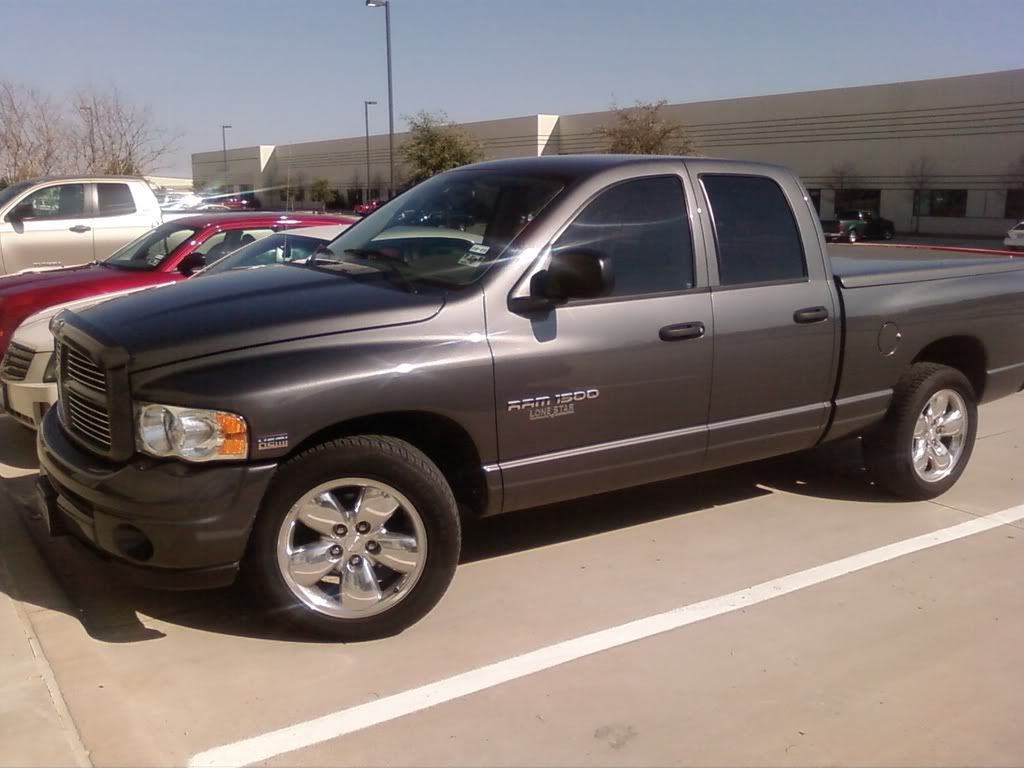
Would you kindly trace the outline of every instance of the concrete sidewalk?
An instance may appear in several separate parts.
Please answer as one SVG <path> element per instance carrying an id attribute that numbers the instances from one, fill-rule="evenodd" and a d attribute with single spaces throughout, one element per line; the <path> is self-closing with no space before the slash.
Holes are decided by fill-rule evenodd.
<path id="1" fill-rule="evenodd" d="M 91 766 L 89 757 L 81 742 L 49 664 L 42 652 L 32 622 L 32 614 L 41 610 L 34 597 L 46 594 L 45 604 L 66 600 L 30 539 L 21 521 L 15 517 L 18 506 L 0 486 L 0 631 L 0 746 L 0 766 Z M 13 480 L 9 476 L 27 474 L 4 467 L 4 486 Z M 20 574 L 19 583 L 15 582 L 12 573 Z M 21 485 L 32 478 L 22 477 Z"/>

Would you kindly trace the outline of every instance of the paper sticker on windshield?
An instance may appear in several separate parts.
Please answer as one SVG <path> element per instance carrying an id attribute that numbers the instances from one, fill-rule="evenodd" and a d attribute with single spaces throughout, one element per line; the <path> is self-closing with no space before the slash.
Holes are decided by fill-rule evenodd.
<path id="1" fill-rule="evenodd" d="M 490 248 L 489 246 L 478 244 L 474 244 L 469 249 L 467 253 L 459 259 L 459 264 L 466 266 L 478 266 L 484 259 Z"/>

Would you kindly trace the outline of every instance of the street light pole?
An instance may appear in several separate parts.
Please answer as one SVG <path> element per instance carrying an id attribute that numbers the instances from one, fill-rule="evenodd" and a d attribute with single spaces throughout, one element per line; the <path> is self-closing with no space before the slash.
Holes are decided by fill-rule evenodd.
<path id="1" fill-rule="evenodd" d="M 79 111 L 88 113 L 90 157 L 90 173 L 96 173 L 95 165 L 96 161 L 95 152 L 94 125 L 94 115 L 93 108 L 89 106 L 80 106 Z"/>
<path id="2" fill-rule="evenodd" d="M 395 189 L 394 127 L 394 116 L 392 74 L 391 36 L 390 15 L 390 0 L 366 0 L 366 7 L 385 7 L 387 69 L 388 83 L 389 127 L 390 192 L 389 196 L 394 195 Z"/>
<path id="3" fill-rule="evenodd" d="M 369 136 L 368 113 L 368 107 L 371 105 L 377 105 L 377 101 L 372 101 L 364 100 L 365 133 L 366 139 L 366 197 L 363 202 L 369 202 L 370 192 L 370 147 Z"/>
<path id="4" fill-rule="evenodd" d="M 221 126 L 222 130 L 222 150 L 224 178 L 223 188 L 228 186 L 228 167 L 226 143 L 226 130 L 234 127 L 226 124 Z"/>

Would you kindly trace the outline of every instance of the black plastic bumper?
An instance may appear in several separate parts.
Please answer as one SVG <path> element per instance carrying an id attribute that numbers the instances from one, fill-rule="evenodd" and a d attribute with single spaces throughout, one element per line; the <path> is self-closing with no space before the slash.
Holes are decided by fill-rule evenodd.
<path id="1" fill-rule="evenodd" d="M 112 464 L 81 449 L 65 437 L 54 409 L 49 410 L 39 430 L 37 446 L 40 465 L 39 506 L 52 534 L 70 533 L 103 558 L 118 575 L 143 586 L 171 589 L 191 589 L 224 586 L 234 581 L 256 513 L 277 464 L 222 464 L 196 465 L 138 457 L 125 464 Z"/>

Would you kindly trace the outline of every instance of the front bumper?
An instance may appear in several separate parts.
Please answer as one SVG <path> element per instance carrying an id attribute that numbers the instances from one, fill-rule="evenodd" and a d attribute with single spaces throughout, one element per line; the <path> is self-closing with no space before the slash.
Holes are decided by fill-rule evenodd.
<path id="1" fill-rule="evenodd" d="M 258 509 L 277 464 L 270 463 L 250 464 L 197 465 L 137 457 L 124 464 L 113 464 L 81 449 L 67 438 L 58 422 L 56 409 L 50 409 L 40 425 L 37 442 L 40 467 L 39 501 L 52 534 L 69 533 L 106 561 L 120 576 L 145 586 L 172 589 L 191 589 L 224 586 L 234 581 Z"/>
<path id="2" fill-rule="evenodd" d="M 36 352 L 24 380 L 1 379 L 3 393 L 0 397 L 0 408 L 24 425 L 32 429 L 37 428 L 46 412 L 57 399 L 56 383 L 43 382 L 45 370 L 53 352 Z"/>

